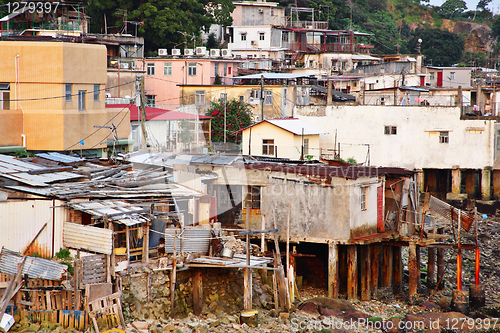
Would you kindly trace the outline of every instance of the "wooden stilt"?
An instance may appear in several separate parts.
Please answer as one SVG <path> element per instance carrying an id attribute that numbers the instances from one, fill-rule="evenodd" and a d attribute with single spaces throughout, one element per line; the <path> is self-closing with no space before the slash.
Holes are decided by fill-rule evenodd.
<path id="1" fill-rule="evenodd" d="M 382 272 L 382 286 L 385 287 L 389 287 L 392 285 L 393 263 L 392 246 L 387 245 L 383 245 L 383 262 L 384 268 Z"/>
<path id="2" fill-rule="evenodd" d="M 370 300 L 371 296 L 371 264 L 370 249 L 370 245 L 360 245 L 358 249 L 359 249 L 359 254 L 360 268 L 359 275 L 361 292 L 360 295 L 362 300 Z"/>
<path id="3" fill-rule="evenodd" d="M 194 313 L 197 317 L 201 314 L 203 305 L 203 291 L 202 270 L 199 268 L 194 270 L 193 275 L 193 301 Z"/>
<path id="4" fill-rule="evenodd" d="M 338 245 L 332 242 L 328 244 L 329 248 L 328 263 L 328 296 L 332 298 L 338 298 L 339 288 L 339 284 L 338 261 Z"/>
<path id="5" fill-rule="evenodd" d="M 438 248 L 437 251 L 437 276 L 438 290 L 443 290 L 444 288 L 444 249 Z M 442 228 L 438 230 L 438 234 L 443 234 L 444 232 Z"/>
<path id="6" fill-rule="evenodd" d="M 412 297 L 416 296 L 417 292 L 418 285 L 419 271 L 417 268 L 417 264 L 416 243 L 410 241 L 409 246 L 409 266 L 408 264 L 409 270 L 409 296 Z"/>
<path id="7" fill-rule="evenodd" d="M 371 244 L 370 248 L 371 266 L 371 278 L 370 282 L 372 293 L 376 294 L 378 288 L 379 280 L 379 276 L 380 254 L 380 247 L 382 247 L 378 244 Z"/>
<path id="8" fill-rule="evenodd" d="M 427 249 L 428 253 L 427 272 L 427 289 L 429 292 L 433 292 L 436 284 L 435 276 L 436 266 L 436 249 L 434 248 L 428 247 Z"/>
<path id="9" fill-rule="evenodd" d="M 402 293 L 402 289 L 403 267 L 402 262 L 401 251 L 401 247 L 399 246 L 393 246 L 393 250 L 392 248 L 393 254 L 393 293 L 397 295 Z"/>
<path id="10" fill-rule="evenodd" d="M 350 300 L 357 299 L 358 295 L 358 280 L 357 257 L 357 245 L 348 245 L 347 256 L 348 274 L 347 279 L 347 298 Z"/>

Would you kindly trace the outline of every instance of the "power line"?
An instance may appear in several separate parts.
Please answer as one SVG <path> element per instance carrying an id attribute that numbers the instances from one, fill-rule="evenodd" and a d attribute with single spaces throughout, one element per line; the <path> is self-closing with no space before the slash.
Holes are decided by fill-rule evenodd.
<path id="1" fill-rule="evenodd" d="M 84 138 L 78 141 L 74 144 L 64 149 L 64 151 L 68 150 L 77 145 L 81 142 L 84 141 L 95 134 L 100 130 L 103 128 L 97 128 L 96 130 Z M 126 109 L 129 109 L 129 106 L 133 104 L 131 103 L 121 109 L 117 114 L 110 119 L 103 125 L 101 126 L 104 126 L 108 124 L 121 113 Z"/>

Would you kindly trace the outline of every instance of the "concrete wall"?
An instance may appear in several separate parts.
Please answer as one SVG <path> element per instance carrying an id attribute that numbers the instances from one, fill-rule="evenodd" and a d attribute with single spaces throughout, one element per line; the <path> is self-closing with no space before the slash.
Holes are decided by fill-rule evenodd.
<path id="1" fill-rule="evenodd" d="M 285 24 L 284 8 L 278 8 L 276 2 L 261 2 L 253 1 L 255 2 L 246 1 L 244 2 L 234 2 L 235 8 L 231 15 L 233 19 L 233 26 L 244 26 L 267 25 L 281 25 Z"/>
<path id="2" fill-rule="evenodd" d="M 234 50 L 249 50 L 254 49 L 257 53 L 260 49 L 269 50 L 272 45 L 276 47 L 280 47 L 281 43 L 281 34 L 278 39 L 273 41 L 272 37 L 276 38 L 278 34 L 272 34 L 271 31 L 274 30 L 271 26 L 267 25 L 268 26 L 243 26 L 234 28 L 233 41 L 228 46 L 229 49 Z M 264 33 L 264 40 L 260 40 L 260 33 Z M 246 40 L 242 40 L 242 35 L 246 36 Z"/>
<path id="3" fill-rule="evenodd" d="M 324 117 L 300 116 L 312 111 L 305 107 L 297 107 L 298 118 L 328 132 L 320 137 L 320 144 L 322 148 L 333 148 L 336 133 L 338 141 L 341 145 L 341 158 L 353 157 L 359 162 L 363 162 L 369 157 L 371 166 L 400 167 L 411 169 L 422 169 L 426 168 L 447 169 L 457 166 L 461 168 L 480 169 L 494 164 L 494 120 L 460 120 L 460 107 L 413 107 L 383 106 L 338 106 L 326 107 Z M 384 126 L 397 126 L 397 135 L 384 135 Z M 449 131 L 449 143 L 439 143 L 440 131 Z"/>
<path id="4" fill-rule="evenodd" d="M 275 152 L 274 157 L 284 158 L 288 158 L 296 160 L 300 159 L 302 146 L 302 136 L 294 134 L 266 122 L 265 122 L 244 131 L 242 137 L 243 155 L 247 155 L 251 152 L 251 155 L 263 155 L 263 140 L 268 139 L 274 140 Z M 305 153 L 305 155 L 312 155 L 315 159 L 319 159 L 319 135 L 305 135 L 304 138 L 309 140 L 309 152 Z M 251 142 L 249 146 L 249 141 Z"/>
<path id="5" fill-rule="evenodd" d="M 10 115 L 9 123 L 13 125 L 13 132 L 26 134 L 26 145 L 29 150 L 65 150 L 86 137 L 85 145 L 78 145 L 77 149 L 102 148 L 106 145 L 100 143 L 103 138 L 90 134 L 96 130 L 94 126 L 105 125 L 108 118 L 108 112 L 105 108 L 105 95 L 104 90 L 100 92 L 99 101 L 94 101 L 94 85 L 98 84 L 100 89 L 105 89 L 107 60 L 105 46 L 73 43 L 47 42 L 0 42 L 0 82 L 10 83 L 11 99 L 20 99 L 20 102 L 11 101 L 11 110 L 17 110 Z M 78 93 L 81 89 L 86 91 L 85 110 L 78 110 Z M 72 84 L 72 101 L 66 102 L 65 84 Z M 9 145 L 21 139 L 1 137 L 0 145 Z M 128 137 L 127 129 L 128 123 L 124 122 L 120 131 L 125 134 L 120 138 Z M 16 57 L 18 61 L 16 85 Z M 18 119 L 13 118 L 14 114 L 18 115 Z"/>

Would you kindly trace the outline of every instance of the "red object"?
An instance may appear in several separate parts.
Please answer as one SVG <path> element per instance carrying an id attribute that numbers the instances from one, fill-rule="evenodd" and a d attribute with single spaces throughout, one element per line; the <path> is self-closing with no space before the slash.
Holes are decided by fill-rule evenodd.
<path id="1" fill-rule="evenodd" d="M 184 120 L 182 119 L 192 120 L 196 119 L 196 115 L 194 114 L 168 110 L 159 108 L 150 107 L 146 107 L 146 120 Z M 137 105 L 131 104 L 106 104 L 106 108 L 120 108 L 118 109 L 128 108 L 130 111 L 130 121 L 139 121 L 138 113 L 138 109 Z M 210 119 L 212 117 L 202 115 L 198 115 L 200 120 Z"/>
<path id="2" fill-rule="evenodd" d="M 377 226 L 378 232 L 384 232 L 385 230 L 384 221 L 384 217 L 383 196 L 383 187 L 378 187 L 377 190 Z"/>
<path id="3" fill-rule="evenodd" d="M 459 252 L 457 256 L 457 290 L 462 290 L 462 263 L 461 261 L 462 257 L 460 251 Z"/>
<path id="4" fill-rule="evenodd" d="M 480 253 L 480 252 L 479 248 L 476 248 L 475 253 L 475 285 L 479 285 L 480 263 L 479 265 Z"/>
<path id="5" fill-rule="evenodd" d="M 420 86 L 425 86 L 425 76 L 421 76 L 420 79 Z"/>
<path id="6" fill-rule="evenodd" d="M 443 72 L 437 72 L 437 87 L 442 87 L 443 85 Z"/>

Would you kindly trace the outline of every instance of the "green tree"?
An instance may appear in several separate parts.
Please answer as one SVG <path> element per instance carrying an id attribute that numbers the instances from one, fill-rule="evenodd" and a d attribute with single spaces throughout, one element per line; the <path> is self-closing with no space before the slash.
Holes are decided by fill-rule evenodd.
<path id="1" fill-rule="evenodd" d="M 497 17 L 491 26 L 491 32 L 493 37 L 498 38 L 500 35 L 500 19 L 497 15 Z"/>
<path id="2" fill-rule="evenodd" d="M 446 0 L 440 7 L 438 11 L 441 15 L 447 18 L 452 18 L 460 16 L 466 9 L 467 11 L 467 5 L 465 1 L 463 0 Z"/>
<path id="3" fill-rule="evenodd" d="M 248 104 L 240 102 L 235 99 L 225 103 L 223 99 L 216 102 L 212 102 L 210 107 L 204 115 L 212 117 L 211 124 L 211 131 L 212 141 L 217 142 L 224 142 L 224 113 L 226 118 L 226 142 L 237 142 L 241 141 L 241 133 L 237 135 L 232 135 L 232 133 L 248 126 L 253 122 L 253 118 L 252 113 Z"/>
<path id="4" fill-rule="evenodd" d="M 409 50 L 411 51 L 415 51 L 417 47 L 418 39 L 422 39 L 421 48 L 421 53 L 427 58 L 427 63 L 431 62 L 435 66 L 450 66 L 460 61 L 461 60 L 465 45 L 462 37 L 454 33 L 448 31 L 436 29 L 417 29 L 408 44 Z"/>
<path id="5" fill-rule="evenodd" d="M 209 33 L 208 39 L 206 45 L 207 49 L 212 49 L 220 47 L 216 39 L 215 34 L 211 33 L 210 35 Z"/>

